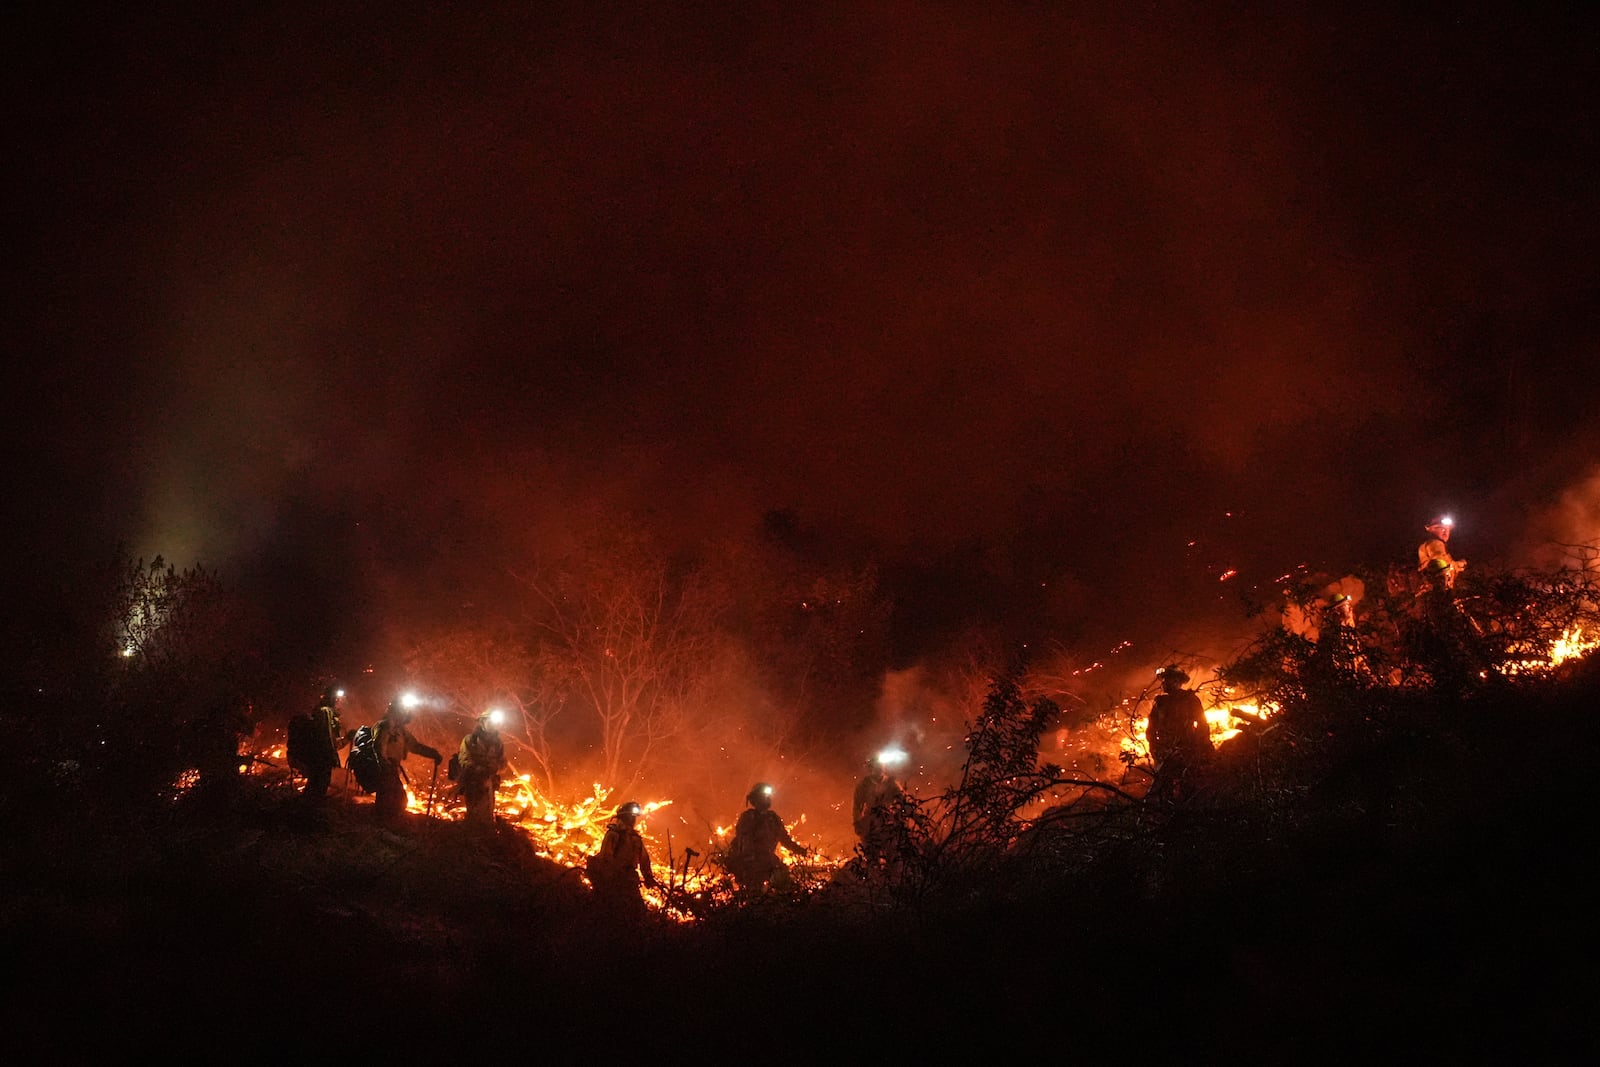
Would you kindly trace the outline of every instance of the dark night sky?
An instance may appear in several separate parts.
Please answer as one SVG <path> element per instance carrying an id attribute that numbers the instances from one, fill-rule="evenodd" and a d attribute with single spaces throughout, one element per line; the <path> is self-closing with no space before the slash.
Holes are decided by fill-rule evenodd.
<path id="1" fill-rule="evenodd" d="M 380 564 L 421 584 L 542 545 L 598 508 L 630 507 L 671 539 L 748 534 L 769 508 L 792 508 L 810 528 L 906 565 L 905 599 L 951 624 L 1010 590 L 1051 582 L 1050 616 L 1098 639 L 1148 607 L 1177 570 L 1209 582 L 1225 564 L 1253 583 L 1301 560 L 1333 568 L 1405 558 L 1431 513 L 1456 510 L 1470 557 L 1511 556 L 1530 528 L 1597 460 L 1597 38 L 1588 20 L 1503 11 L 1376 19 L 1279 5 L 889 5 L 708 5 L 623 13 L 589 4 L 449 7 L 158 5 L 144 16 L 62 15 L 8 35 L 11 302 L 4 320 L 13 534 L 35 559 L 125 538 L 137 551 L 320 580 Z"/>

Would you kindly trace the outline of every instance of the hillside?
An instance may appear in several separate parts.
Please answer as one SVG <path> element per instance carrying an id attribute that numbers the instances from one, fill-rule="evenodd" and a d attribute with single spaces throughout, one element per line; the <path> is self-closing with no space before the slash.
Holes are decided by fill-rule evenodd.
<path id="1" fill-rule="evenodd" d="M 45 1050 L 107 1042 L 157 1052 L 266 1058 L 273 1050 L 346 1048 L 357 1040 L 410 1051 L 460 1041 L 463 1025 L 481 1025 L 486 1049 L 580 1050 L 603 1038 L 631 1055 L 721 1061 L 740 1050 L 796 1061 L 885 1041 L 961 1040 L 997 1050 L 1049 1042 L 1137 1054 L 1166 1044 L 1298 1055 L 1322 1047 L 1392 1053 L 1397 1030 L 1405 1047 L 1535 1050 L 1592 1041 L 1594 893 L 1588 838 L 1595 807 L 1587 776 L 1600 745 L 1595 670 L 1556 685 L 1486 694 L 1458 704 L 1414 703 L 1312 763 L 1278 763 L 1317 778 L 1284 786 L 1277 808 L 1224 790 L 1167 812 L 1138 811 L 1138 832 L 1092 837 L 1086 827 L 1060 832 L 1027 857 L 957 879 L 911 903 L 826 893 L 714 909 L 698 922 L 621 927 L 597 907 L 576 872 L 541 858 L 521 832 L 504 826 L 492 835 L 413 815 L 395 831 L 376 826 L 370 808 L 336 801 L 322 820 L 309 820 L 290 796 L 246 785 L 224 803 L 186 799 L 159 810 L 113 810 L 81 796 L 12 803 L 4 932 L 20 979 L 4 1010 L 13 1047 Z M 1264 745 L 1226 773 L 1257 775 L 1272 760 Z M 378 1008 L 388 1022 L 371 1033 L 359 1022 Z"/>

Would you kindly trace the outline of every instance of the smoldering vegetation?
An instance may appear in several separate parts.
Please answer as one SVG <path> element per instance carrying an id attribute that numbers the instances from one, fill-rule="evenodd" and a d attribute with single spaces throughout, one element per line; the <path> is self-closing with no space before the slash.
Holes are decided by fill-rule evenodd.
<path id="1" fill-rule="evenodd" d="M 365 805 L 333 802 L 316 815 L 270 777 L 239 773 L 238 755 L 197 762 L 228 747 L 190 739 L 232 729 L 200 703 L 170 731 L 152 721 L 72 747 L 66 728 L 182 706 L 123 680 L 122 705 L 75 706 L 42 694 L 11 693 L 5 709 L 6 941 L 25 981 L 6 1002 L 6 1032 L 15 1048 L 52 1049 L 68 1031 L 81 1043 L 205 1055 L 269 1048 L 459 1050 L 467 1036 L 566 1057 L 624 1043 L 638 1055 L 717 1059 L 749 1053 L 796 1061 L 872 1040 L 914 1048 L 940 1034 L 1002 1053 L 1056 1041 L 1130 1055 L 1171 1048 L 1297 1055 L 1308 1046 L 1353 1051 L 1525 1048 L 1593 1037 L 1587 1011 L 1596 991 L 1585 945 L 1596 883 L 1583 844 L 1595 807 L 1588 772 L 1599 752 L 1600 665 L 1581 657 L 1541 670 L 1497 670 L 1545 629 L 1592 623 L 1595 607 L 1587 563 L 1557 575 L 1480 574 L 1461 584 L 1454 601 L 1473 626 L 1420 640 L 1426 616 L 1386 617 L 1416 593 L 1392 590 L 1369 597 L 1361 669 L 1328 661 L 1326 642 L 1274 625 L 1218 675 L 1273 702 L 1273 715 L 1224 743 L 1179 797 L 1151 793 L 1132 756 L 1123 775 L 1089 780 L 1039 757 L 1062 706 L 1029 690 L 1021 663 L 1001 665 L 965 726 L 963 760 L 943 790 L 904 798 L 888 863 L 807 870 L 786 890 L 752 896 L 704 882 L 635 923 L 601 909 L 576 870 L 551 861 L 528 835 L 505 823 L 490 832 L 419 816 L 382 828 Z M 208 576 L 141 566 L 123 574 L 133 589 L 195 598 L 183 611 L 212 612 Z M 240 679 L 145 636 L 194 691 L 217 694 Z M 228 633 L 224 614 L 200 614 L 207 642 Z M 119 755 L 93 761 L 100 739 L 115 742 Z M 179 783 L 166 777 L 179 764 L 199 772 Z"/>

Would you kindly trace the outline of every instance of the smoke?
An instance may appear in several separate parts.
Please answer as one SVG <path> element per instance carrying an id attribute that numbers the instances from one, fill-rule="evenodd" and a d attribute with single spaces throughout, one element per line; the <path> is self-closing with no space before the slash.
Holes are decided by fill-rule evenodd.
<path id="1" fill-rule="evenodd" d="M 874 754 L 891 745 L 907 752 L 908 762 L 900 777 L 913 794 L 928 795 L 951 787 L 966 755 L 964 743 L 970 718 L 981 704 L 989 678 L 928 662 L 885 673 L 872 729 L 855 740 L 854 750 L 858 757 L 858 777 Z"/>
<path id="2" fill-rule="evenodd" d="M 781 759 L 755 730 L 716 759 L 706 820 L 761 777 L 809 806 L 846 796 L 849 778 L 872 750 L 893 739 L 923 756 L 929 782 L 946 774 L 983 672 L 946 651 L 985 626 L 999 641 L 1068 647 L 1057 672 L 1079 715 L 1112 706 L 1168 659 L 1207 667 L 1227 660 L 1297 566 L 1335 574 L 1414 548 L 1413 523 L 1437 495 L 1468 499 L 1578 425 L 1547 416 L 1577 405 L 1593 242 L 1588 175 L 1541 146 L 1534 180 L 1487 160 L 1529 159 L 1528 145 L 1593 139 L 1526 16 L 1483 41 L 1457 26 L 1368 19 L 1214 20 L 1205 10 L 950 9 L 888 4 L 842 19 L 801 10 L 703 23 L 653 11 L 603 19 L 541 6 L 486 15 L 443 9 L 386 18 L 379 33 L 354 13 L 308 23 L 220 16 L 184 30 L 116 21 L 34 60 L 20 125 L 37 132 L 16 156 L 38 206 L 23 252 L 27 334 L 46 368 L 13 392 L 40 399 L 36 430 L 11 427 L 38 493 L 32 512 L 78 535 L 131 538 L 140 553 L 242 573 L 278 624 L 284 659 L 374 666 L 392 676 L 418 627 L 495 604 L 509 572 L 567 552 L 596 525 L 623 521 L 687 550 L 750 537 L 773 508 L 797 513 L 826 542 L 815 554 L 879 563 L 896 580 L 896 646 L 870 728 L 839 739 L 839 752 Z M 1598 488 L 1592 473 L 1530 522 L 1525 553 L 1595 540 Z M 780 706 L 776 695 L 749 693 L 742 715 Z M 90 485 L 83 508 L 62 507 L 64 486 Z"/>
<path id="3" fill-rule="evenodd" d="M 1540 569 L 1550 569 L 1572 565 L 1579 560 L 1593 560 L 1600 552 L 1600 466 L 1595 466 L 1559 493 L 1554 502 L 1530 515 L 1514 553 L 1518 561 Z"/>
<path id="4" fill-rule="evenodd" d="M 139 267 L 171 310 L 151 356 L 174 384 L 150 432 L 147 542 L 214 558 L 248 554 L 270 533 L 277 497 L 307 480 L 327 502 L 382 491 L 427 507 L 441 484 L 456 498 L 500 494 L 498 458 L 531 450 L 561 461 L 552 488 L 655 498 L 658 522 L 701 528 L 739 507 L 793 506 L 897 545 L 1007 534 L 1033 487 L 1052 494 L 1115 476 L 1133 493 L 1161 488 L 1151 464 L 1247 470 L 1258 453 L 1322 414 L 1392 412 L 1406 391 L 1368 314 L 1365 271 L 1324 254 L 1330 195 L 1306 180 L 1312 146 L 1291 75 L 1307 40 L 1280 42 L 1246 80 L 1222 55 L 1192 48 L 1216 29 L 1075 16 L 960 15 L 911 19 L 889 8 L 845 32 L 818 22 L 800 64 L 795 26 L 749 24 L 735 40 L 676 28 L 614 26 L 599 41 L 573 26 L 503 26 L 541 39 L 541 62 L 520 64 L 463 28 L 393 39 L 419 72 L 412 90 L 374 76 L 291 85 L 266 108 L 255 93 L 295 64 L 265 55 L 232 86 L 251 163 L 214 154 L 225 119 L 210 114 L 173 130 L 173 150 L 192 165 L 182 182 L 164 186 Z M 460 83 L 442 75 L 478 48 L 493 59 Z M 1153 432 L 1171 445 L 1128 465 L 1126 446 Z M 319 70 L 363 57 L 361 43 L 319 59 Z"/>

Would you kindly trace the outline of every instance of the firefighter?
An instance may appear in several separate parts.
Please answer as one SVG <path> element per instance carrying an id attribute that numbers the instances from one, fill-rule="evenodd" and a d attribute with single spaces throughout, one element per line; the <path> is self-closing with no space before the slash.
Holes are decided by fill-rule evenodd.
<path id="1" fill-rule="evenodd" d="M 1329 626 L 1340 627 L 1355 627 L 1355 600 L 1347 593 L 1341 590 L 1335 592 L 1329 597 L 1326 615 Z"/>
<path id="2" fill-rule="evenodd" d="M 1426 561 L 1419 569 L 1423 577 L 1421 595 L 1437 592 L 1446 592 L 1453 589 L 1455 569 L 1453 560 L 1447 556 L 1435 556 Z"/>
<path id="3" fill-rule="evenodd" d="M 466 803 L 466 822 L 478 825 L 493 825 L 496 799 L 502 776 L 508 765 L 499 729 L 502 713 L 495 709 L 480 714 L 475 729 L 463 738 L 457 754 L 459 776 L 457 790 Z"/>
<path id="4" fill-rule="evenodd" d="M 1423 587 L 1414 600 L 1412 613 L 1406 627 L 1412 661 L 1423 665 L 1438 685 L 1447 690 L 1459 692 L 1471 687 L 1488 665 L 1490 659 L 1480 624 L 1467 614 L 1454 588 L 1454 577 L 1459 562 L 1437 555 L 1423 567 Z"/>
<path id="5" fill-rule="evenodd" d="M 1442 581 L 1446 588 L 1453 588 L 1457 574 L 1465 567 L 1465 561 L 1455 559 L 1449 551 L 1448 544 L 1453 528 L 1453 519 L 1447 516 L 1430 521 L 1425 528 L 1430 536 L 1418 546 L 1418 572 L 1424 576 L 1424 591 Z M 1444 561 L 1442 566 L 1435 561 Z"/>
<path id="6" fill-rule="evenodd" d="M 1197 693 L 1183 687 L 1191 680 L 1185 671 L 1173 663 L 1158 670 L 1163 691 L 1155 699 L 1148 719 L 1147 736 L 1155 770 L 1153 792 L 1175 797 L 1186 788 L 1185 780 L 1214 753 L 1201 701 Z"/>
<path id="7" fill-rule="evenodd" d="M 405 812 L 407 797 L 404 781 L 404 760 L 413 753 L 431 759 L 435 766 L 435 776 L 442 757 L 438 751 L 415 738 L 408 727 L 412 717 L 411 700 L 402 696 L 390 702 L 383 717 L 375 727 L 376 743 L 381 763 L 381 770 L 375 797 L 375 805 L 379 817 L 388 820 L 396 819 Z"/>
<path id="8" fill-rule="evenodd" d="M 868 763 L 868 770 L 855 787 L 852 808 L 853 825 L 863 855 L 869 865 L 875 866 L 892 858 L 898 851 L 900 819 L 899 807 L 904 795 L 903 788 L 893 775 L 892 768 L 905 761 L 905 753 L 897 749 L 886 749 L 876 754 Z"/>
<path id="9" fill-rule="evenodd" d="M 792 855 L 807 856 L 810 850 L 794 841 L 778 814 L 772 810 L 773 787 L 766 783 L 756 783 L 745 797 L 748 807 L 741 814 L 736 824 L 734 836 L 725 855 L 725 865 L 742 890 L 753 892 L 766 887 L 787 888 L 791 886 L 787 867 L 776 851 L 781 846 Z"/>
<path id="10" fill-rule="evenodd" d="M 317 706 L 310 714 L 308 723 L 302 720 L 292 728 L 290 736 L 290 761 L 307 775 L 302 797 L 315 806 L 325 801 L 331 781 L 332 771 L 340 765 L 339 751 L 349 742 L 342 729 L 341 713 L 344 690 L 336 686 L 329 686 L 323 693 Z"/>
<path id="11" fill-rule="evenodd" d="M 1355 600 L 1347 591 L 1335 591 L 1329 599 L 1325 614 L 1325 622 L 1318 643 L 1318 654 L 1338 675 L 1364 675 L 1369 673 L 1365 657 L 1361 648 L 1355 613 Z"/>
<path id="12" fill-rule="evenodd" d="M 643 808 L 636 802 L 630 801 L 620 805 L 608 826 L 599 849 L 588 861 L 586 871 L 599 899 L 620 914 L 634 918 L 641 917 L 646 909 L 640 886 L 660 888 L 653 872 L 646 844 L 636 825 Z"/>
<path id="13" fill-rule="evenodd" d="M 1445 630 L 1453 628 L 1456 616 L 1462 613 L 1454 588 L 1455 567 L 1449 556 L 1433 556 L 1420 568 L 1421 582 L 1413 602 L 1412 615 L 1430 624 Z"/>

